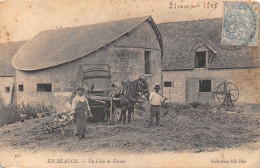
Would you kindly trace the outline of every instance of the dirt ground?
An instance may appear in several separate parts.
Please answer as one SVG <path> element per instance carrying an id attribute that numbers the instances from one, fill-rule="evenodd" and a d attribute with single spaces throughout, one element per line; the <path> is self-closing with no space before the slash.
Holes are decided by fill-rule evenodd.
<path id="1" fill-rule="evenodd" d="M 210 107 L 201 105 L 196 108 L 186 105 L 174 105 L 176 106 L 165 108 L 161 113 L 161 127 L 153 126 L 148 126 L 149 116 L 149 111 L 136 110 L 135 117 L 130 124 L 122 125 L 123 124 L 109 125 L 106 123 L 87 123 L 87 135 L 85 139 L 79 140 L 73 137 L 73 125 L 67 126 L 65 130 L 65 136 L 61 135 L 61 130 L 56 130 L 52 133 L 47 133 L 42 131 L 41 123 L 39 118 L 26 120 L 23 123 L 19 122 L 0 128 L 0 147 L 2 150 L 7 149 L 26 149 L 36 151 L 41 149 L 68 152 L 118 151 L 127 152 L 160 152 L 171 151 L 178 152 L 187 151 L 196 153 L 206 151 L 217 151 L 221 149 L 236 148 L 246 148 L 250 150 L 257 150 L 259 147 L 256 142 L 260 134 L 259 130 L 260 126 L 259 121 L 256 117 L 246 113 L 238 111 L 234 112 L 220 111 L 213 111 Z"/>

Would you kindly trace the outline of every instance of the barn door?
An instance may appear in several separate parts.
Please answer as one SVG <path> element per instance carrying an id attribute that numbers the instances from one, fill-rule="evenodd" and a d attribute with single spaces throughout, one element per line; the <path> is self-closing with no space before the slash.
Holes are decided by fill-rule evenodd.
<path id="1" fill-rule="evenodd" d="M 191 79 L 186 79 L 186 103 L 197 102 L 199 102 L 199 79 L 193 78 L 189 78 Z"/>
<path id="2" fill-rule="evenodd" d="M 205 104 L 207 103 L 211 103 L 211 96 L 212 80 L 210 79 L 200 79 L 199 82 L 199 103 Z"/>
<path id="3" fill-rule="evenodd" d="M 212 82 L 212 92 L 211 103 L 213 106 L 216 105 L 220 104 L 217 99 L 216 96 L 215 92 L 213 91 L 216 91 L 216 87 L 217 88 L 219 84 L 222 84 L 220 83 L 227 81 L 223 78 L 215 78 L 217 79 L 213 79 Z"/>

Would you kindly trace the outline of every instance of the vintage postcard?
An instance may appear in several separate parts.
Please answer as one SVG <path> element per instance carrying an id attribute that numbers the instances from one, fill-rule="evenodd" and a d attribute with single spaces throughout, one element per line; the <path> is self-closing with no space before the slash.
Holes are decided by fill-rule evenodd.
<path id="1" fill-rule="evenodd" d="M 260 35 L 260 3 L 256 1 L 187 0 L 13 0 L 0 0 L 0 168 L 69 168 L 101 168 L 106 167 L 121 168 L 227 168 L 260 168 Z"/>

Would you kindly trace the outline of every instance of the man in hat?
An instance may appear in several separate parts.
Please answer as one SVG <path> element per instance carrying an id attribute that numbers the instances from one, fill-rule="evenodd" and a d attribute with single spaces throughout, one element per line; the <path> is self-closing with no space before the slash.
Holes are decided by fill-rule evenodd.
<path id="1" fill-rule="evenodd" d="M 151 103 L 150 112 L 150 121 L 149 125 L 152 125 L 154 117 L 156 117 L 156 125 L 159 126 L 160 126 L 160 113 L 161 103 L 165 101 L 166 100 L 168 99 L 166 98 L 164 98 L 158 93 L 160 89 L 160 85 L 158 84 L 156 84 L 154 88 L 155 92 L 152 92 L 150 95 L 150 105 Z"/>
<path id="2" fill-rule="evenodd" d="M 79 137 L 79 139 L 81 139 L 85 137 L 86 127 L 86 116 L 85 112 L 86 110 L 90 111 L 90 107 L 89 106 L 88 101 L 84 95 L 84 88 L 80 87 L 79 87 L 77 88 L 76 89 L 76 95 L 73 99 L 72 103 L 71 112 L 72 116 L 75 118 L 75 122 L 74 135 Z"/>

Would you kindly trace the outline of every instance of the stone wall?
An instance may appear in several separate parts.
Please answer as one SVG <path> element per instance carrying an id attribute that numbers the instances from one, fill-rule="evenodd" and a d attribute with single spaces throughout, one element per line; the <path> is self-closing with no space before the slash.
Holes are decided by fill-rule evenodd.
<path id="1" fill-rule="evenodd" d="M 13 83 L 14 77 L 0 77 L 0 107 L 1 105 L 1 104 L 6 105 L 8 105 L 10 103 L 11 99 L 12 91 L 13 87 Z M 8 92 L 5 91 L 6 87 L 9 87 L 10 89 L 10 91 Z"/>
<path id="2" fill-rule="evenodd" d="M 237 103 L 249 103 L 260 104 L 260 87 L 259 83 L 260 79 L 260 74 L 259 69 L 217 69 L 215 70 L 199 69 L 183 71 L 163 71 L 163 81 L 174 81 L 174 87 L 163 87 L 163 94 L 168 97 L 171 97 L 173 103 L 174 102 L 185 103 L 186 97 L 186 80 L 192 78 L 196 78 L 202 80 L 209 79 L 207 80 L 212 80 L 212 85 L 211 89 L 213 90 L 219 83 L 225 80 L 236 84 L 238 88 L 240 93 L 239 98 Z M 171 94 L 168 94 L 170 90 Z"/>
<path id="3" fill-rule="evenodd" d="M 113 84 L 120 85 L 121 81 L 134 80 L 140 77 L 145 77 L 151 86 L 155 83 L 161 81 L 161 53 L 158 40 L 157 39 L 154 31 L 148 22 L 145 22 L 140 25 L 131 33 L 122 37 L 116 41 L 84 57 L 74 61 L 54 67 L 36 71 L 16 71 L 16 86 L 21 84 L 24 85 L 24 91 L 17 94 L 17 99 L 18 103 L 24 102 L 25 103 L 31 103 L 40 102 L 45 104 L 54 103 L 56 98 L 54 93 L 59 92 L 59 100 L 62 94 L 64 94 L 64 101 L 67 101 L 67 95 L 79 84 L 75 83 L 80 65 L 85 64 L 109 64 L 110 66 L 111 79 Z M 151 51 L 151 75 L 144 74 L 144 51 Z M 37 92 L 37 83 L 52 83 L 52 92 Z"/>

